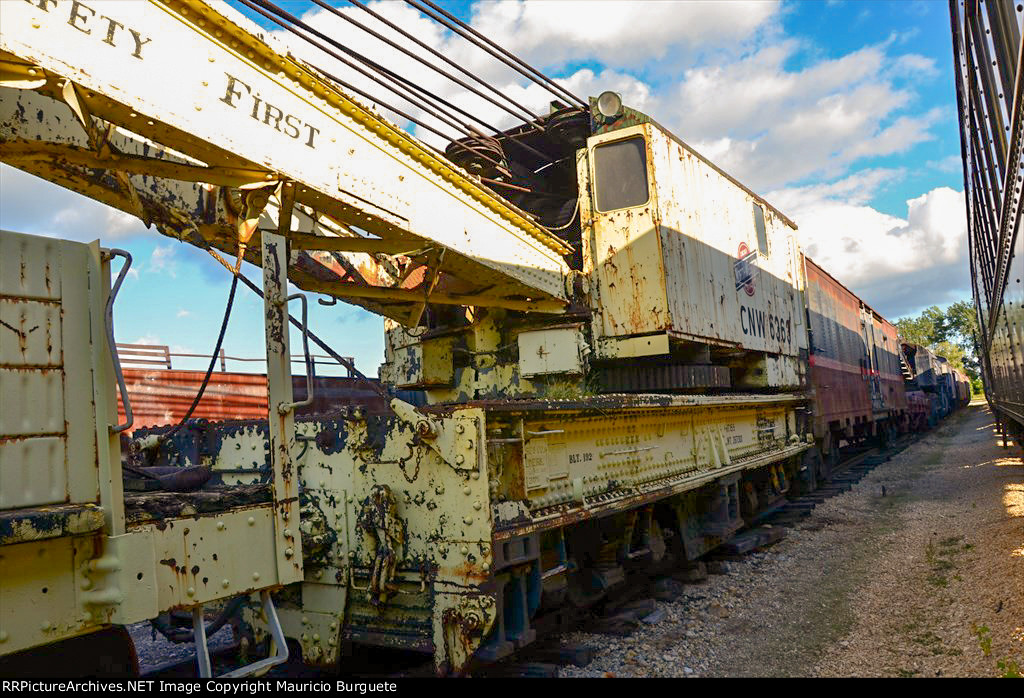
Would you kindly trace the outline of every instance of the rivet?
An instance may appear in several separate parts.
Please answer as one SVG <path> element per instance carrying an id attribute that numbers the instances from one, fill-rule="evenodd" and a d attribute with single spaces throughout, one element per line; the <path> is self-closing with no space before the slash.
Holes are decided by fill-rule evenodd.
<path id="1" fill-rule="evenodd" d="M 192 587 L 188 587 L 186 591 L 187 596 L 192 597 L 195 593 L 195 589 Z"/>
<path id="2" fill-rule="evenodd" d="M 230 584 L 229 580 L 227 579 L 223 579 L 221 583 L 223 589 L 224 588 L 228 588 Z"/>
<path id="3" fill-rule="evenodd" d="M 475 471 L 471 474 L 471 478 L 474 480 L 479 480 L 480 477 L 479 472 L 475 472 Z"/>
<path id="4" fill-rule="evenodd" d="M 218 531 L 219 530 L 224 530 L 225 526 L 225 525 L 222 521 L 218 521 L 216 525 Z"/>
<path id="5" fill-rule="evenodd" d="M 460 465 L 464 463 L 465 459 L 465 457 L 461 454 L 457 454 L 455 459 L 456 463 L 456 464 Z"/>
<path id="6" fill-rule="evenodd" d="M 466 525 L 471 525 L 473 522 L 473 518 L 468 516 L 463 519 L 463 520 Z"/>
<path id="7" fill-rule="evenodd" d="M 9 636 L 7 632 L 2 630 L 0 630 L 0 642 L 6 642 Z"/>
<path id="8" fill-rule="evenodd" d="M 314 575 L 316 579 L 321 579 L 323 575 L 323 571 L 318 569 L 315 573 L 315 575 Z"/>
<path id="9" fill-rule="evenodd" d="M 41 628 L 43 631 L 47 631 L 51 628 L 51 624 L 48 620 L 44 620 L 41 624 Z"/>
<path id="10" fill-rule="evenodd" d="M 355 559 L 356 555 L 355 551 L 349 551 L 348 556 L 351 559 Z"/>
<path id="11" fill-rule="evenodd" d="M 320 638 L 319 634 L 314 634 L 313 637 L 313 641 L 315 642 L 319 642 Z"/>
<path id="12" fill-rule="evenodd" d="M 469 495 L 472 493 L 472 489 L 468 486 L 467 486 L 463 488 L 463 492 L 465 495 Z"/>
<path id="13" fill-rule="evenodd" d="M 250 516 L 249 518 L 248 516 L 247 522 L 249 526 L 253 526 L 255 524 L 255 520 L 254 517 Z"/>
<path id="14" fill-rule="evenodd" d="M 83 578 L 80 584 L 80 586 L 83 590 L 87 590 L 92 588 L 93 584 L 92 580 L 87 578 Z"/>
<path id="15" fill-rule="evenodd" d="M 459 435 L 460 434 L 464 433 L 465 429 L 464 425 L 460 424 L 456 424 L 456 431 Z"/>
<path id="16" fill-rule="evenodd" d="M 284 537 L 288 538 L 292 538 L 293 537 L 292 533 L 289 528 L 285 528 L 283 533 Z"/>
<path id="17" fill-rule="evenodd" d="M 330 622 L 329 629 L 332 630 L 336 630 L 337 626 L 338 625 L 334 622 L 332 622 L 331 624 Z"/>
<path id="18" fill-rule="evenodd" d="M 291 558 L 294 554 L 294 552 L 292 548 L 286 548 L 284 553 L 287 558 Z"/>
<path id="19" fill-rule="evenodd" d="M 330 646 L 334 646 L 336 643 L 336 641 L 334 637 L 330 637 L 328 642 Z"/>
<path id="20" fill-rule="evenodd" d="M 481 503 L 479 502 L 474 502 L 473 507 L 475 510 L 479 511 L 482 507 Z"/>
<path id="21" fill-rule="evenodd" d="M 260 579 L 260 575 L 259 572 L 253 572 L 252 577 L 254 581 L 258 581 Z"/>
<path id="22" fill-rule="evenodd" d="M 305 625 L 309 623 L 309 621 L 308 617 L 303 616 L 301 619 L 301 624 Z"/>
<path id="23" fill-rule="evenodd" d="M 462 546 L 461 548 L 461 552 L 463 555 L 467 555 L 469 552 L 469 550 L 467 546 Z"/>

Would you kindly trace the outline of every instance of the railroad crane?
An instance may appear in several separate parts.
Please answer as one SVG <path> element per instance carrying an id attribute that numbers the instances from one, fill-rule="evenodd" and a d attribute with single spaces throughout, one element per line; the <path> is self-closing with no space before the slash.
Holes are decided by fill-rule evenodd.
<path id="1" fill-rule="evenodd" d="M 801 258 L 789 219 L 655 122 L 609 93 L 572 103 L 570 93 L 520 127 L 453 137 L 441 154 L 356 99 L 357 87 L 296 57 L 288 45 L 224 3 L 198 0 L 98 1 L 26 0 L 0 3 L 0 157 L 4 162 L 137 216 L 160 233 L 207 250 L 235 275 L 243 261 L 262 267 L 270 407 L 266 420 L 130 430 L 117 420 L 111 312 L 126 262 L 111 288 L 110 266 L 121 251 L 9 233 L 0 236 L 0 377 L 4 407 L 0 436 L 0 653 L 14 661 L 62 650 L 82 638 L 131 664 L 124 625 L 190 609 L 201 676 L 211 674 L 203 607 L 226 602 L 244 616 L 238 633 L 267 657 L 238 669 L 239 674 L 260 672 L 297 650 L 309 665 L 337 666 L 351 642 L 432 653 L 439 673 L 463 673 L 473 660 L 498 660 L 535 639 L 534 621 L 563 607 L 593 605 L 632 573 L 696 560 L 797 486 L 812 440 L 803 410 L 807 348 Z M 391 398 L 382 411 L 349 404 L 310 419 L 294 417 L 288 322 L 310 329 L 291 315 L 288 285 L 362 306 L 387 318 L 384 385 L 423 393 L 422 407 Z M 125 493 L 122 469 L 207 470 L 205 487 Z M 303 21 L 262 0 L 244 3 L 284 26 L 303 28 Z M 306 25 L 302 37 L 326 49 L 342 49 Z"/>

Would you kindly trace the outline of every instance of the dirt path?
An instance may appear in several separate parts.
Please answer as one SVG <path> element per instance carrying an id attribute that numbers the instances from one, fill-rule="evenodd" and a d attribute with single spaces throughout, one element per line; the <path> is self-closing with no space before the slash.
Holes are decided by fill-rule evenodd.
<path id="1" fill-rule="evenodd" d="M 1024 670 L 1024 471 L 1019 448 L 1001 449 L 988 407 L 978 404 L 961 411 L 912 447 L 875 469 L 851 490 L 818 506 L 809 521 L 766 552 L 749 555 L 744 562 L 730 563 L 728 573 L 688 587 L 675 603 L 660 603 L 666 618 L 626 639 L 577 632 L 569 639 L 595 648 L 595 661 L 584 669 L 563 669 L 563 675 L 668 676 L 1001 676 Z"/>
<path id="2" fill-rule="evenodd" d="M 868 503 L 882 514 L 872 527 L 878 549 L 869 556 L 868 577 L 858 583 L 851 598 L 852 626 L 840 642 L 825 649 L 813 672 L 825 676 L 998 676 L 1024 672 L 1024 473 L 1019 448 L 1001 449 L 988 408 L 978 403 L 907 452 L 904 463 L 877 471 L 878 485 L 885 484 L 891 495 Z"/>

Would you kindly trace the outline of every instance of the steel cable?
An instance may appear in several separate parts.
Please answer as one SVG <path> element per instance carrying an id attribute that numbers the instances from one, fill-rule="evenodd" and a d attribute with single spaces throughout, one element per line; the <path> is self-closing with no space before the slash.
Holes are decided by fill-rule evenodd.
<path id="1" fill-rule="evenodd" d="M 413 8 L 455 32 L 533 82 L 561 99 L 567 98 L 589 109 L 589 104 L 517 57 L 504 49 L 469 25 L 444 10 L 429 0 L 404 0 Z M 418 2 L 427 7 L 421 7 Z M 442 15 L 445 19 L 437 15 Z"/>
<path id="2" fill-rule="evenodd" d="M 168 439 L 181 428 L 192 415 L 199 403 L 206 389 L 216 364 L 226 331 L 232 308 L 240 272 L 232 274 L 232 281 L 219 334 L 212 354 L 210 363 L 197 393 L 189 409 L 179 422 L 168 431 L 161 435 L 162 440 Z"/>

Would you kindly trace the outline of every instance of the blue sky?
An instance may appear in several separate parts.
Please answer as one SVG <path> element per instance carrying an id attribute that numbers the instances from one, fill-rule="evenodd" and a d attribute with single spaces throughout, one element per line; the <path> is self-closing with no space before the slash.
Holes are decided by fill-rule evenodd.
<path id="1" fill-rule="evenodd" d="M 935 0 L 808 2 L 603 4 L 579 2 L 440 3 L 583 96 L 611 88 L 771 200 L 798 223 L 800 241 L 808 253 L 890 319 L 969 296 L 962 184 L 947 2 Z M 88 240 L 128 249 L 136 259 L 135 271 L 125 284 L 115 312 L 118 341 L 164 344 L 189 353 L 209 353 L 216 338 L 228 286 L 228 274 L 196 249 L 146 230 L 135 220 L 5 166 L 0 169 L 0 228 Z M 341 354 L 355 356 L 361 370 L 374 376 L 383 356 L 383 321 L 351 306 L 321 307 L 311 302 L 311 326 Z M 394 20 L 539 109 L 549 99 L 431 25 L 401 2 L 370 3 Z M 228 355 L 254 357 L 262 355 L 262 312 L 257 297 L 240 289 L 225 345 Z M 285 4 L 353 46 L 374 53 L 366 40 L 303 1 Z M 472 100 L 452 89 L 447 94 L 471 107 Z M 193 368 L 202 362 L 181 360 L 174 365 Z M 415 65 L 402 71 L 418 79 Z"/>

